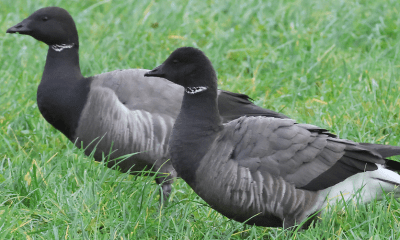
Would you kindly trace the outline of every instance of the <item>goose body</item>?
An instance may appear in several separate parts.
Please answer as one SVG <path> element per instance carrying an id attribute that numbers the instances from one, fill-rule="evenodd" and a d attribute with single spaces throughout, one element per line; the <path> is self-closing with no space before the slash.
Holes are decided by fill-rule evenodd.
<path id="1" fill-rule="evenodd" d="M 200 50 L 188 47 L 175 50 L 162 65 L 146 74 L 146 76 L 161 76 L 186 88 L 181 109 L 174 126 L 170 141 L 170 151 L 172 164 L 176 171 L 193 189 L 201 197 L 213 208 L 229 218 L 250 224 L 273 227 L 291 227 L 303 221 L 313 214 L 324 211 L 328 203 L 333 206 L 337 199 L 349 199 L 359 191 L 362 201 L 366 203 L 376 198 L 381 200 L 383 191 L 395 191 L 395 197 L 400 197 L 400 191 L 396 186 L 400 185 L 400 177 L 396 172 L 385 168 L 389 166 L 398 170 L 399 163 L 384 158 L 400 154 L 400 147 L 384 145 L 360 143 L 338 138 L 326 130 L 310 124 L 297 124 L 293 119 L 280 119 L 260 116 L 252 117 L 245 116 L 223 124 L 218 112 L 217 97 L 217 77 L 210 61 Z M 195 93 L 190 89 L 202 89 Z"/>
<path id="2" fill-rule="evenodd" d="M 37 100 L 39 109 L 45 119 L 53 126 L 79 147 L 84 148 L 87 155 L 93 152 L 95 160 L 100 161 L 106 156 L 110 155 L 109 167 L 117 165 L 121 171 L 140 171 L 146 169 L 160 172 L 161 177 L 156 179 L 158 183 L 163 182 L 163 188 L 165 200 L 171 189 L 171 181 L 162 182 L 167 178 L 170 180 L 176 175 L 169 160 L 168 143 L 174 122 L 179 112 L 183 95 L 183 88 L 158 77 L 148 78 L 144 81 L 144 74 L 149 70 L 139 69 L 117 70 L 89 77 L 82 76 L 79 64 L 79 47 L 78 34 L 73 19 L 66 10 L 56 7 L 46 7 L 38 10 L 20 23 L 8 29 L 6 33 L 17 33 L 29 35 L 49 46 L 46 62 L 41 82 L 37 92 Z M 227 92 L 222 90 L 217 90 L 220 97 L 220 110 L 226 122 L 244 115 L 263 115 L 287 118 L 283 115 L 254 105 L 246 95 Z M 114 159 L 131 153 L 138 153 L 126 159 L 118 162 Z"/>

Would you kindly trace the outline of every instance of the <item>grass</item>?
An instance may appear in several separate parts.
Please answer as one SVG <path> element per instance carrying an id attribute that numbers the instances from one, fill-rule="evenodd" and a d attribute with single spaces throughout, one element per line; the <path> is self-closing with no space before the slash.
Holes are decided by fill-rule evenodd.
<path id="1" fill-rule="evenodd" d="M 117 69 L 134 68 L 152 69 L 159 64 L 177 47 L 192 46 L 201 48 L 211 60 L 219 75 L 220 88 L 250 95 L 258 105 L 282 112 L 300 122 L 309 123 L 324 127 L 344 138 L 356 141 L 398 145 L 400 134 L 399 125 L 400 51 L 400 2 L 396 0 L 359 0 L 339 1 L 315 0 L 177 1 L 76 1 L 42 0 L 33 1 L 3 0 L 0 5 L 0 49 L 1 53 L 0 74 L 0 239 L 400 239 L 400 203 L 388 193 L 383 200 L 364 205 L 342 204 L 332 208 L 308 230 L 291 232 L 280 229 L 248 226 L 227 219 L 211 209 L 181 180 L 175 182 L 169 205 L 160 209 L 158 203 L 158 188 L 152 177 L 141 176 L 135 177 L 105 168 L 85 155 L 41 117 L 36 104 L 36 90 L 40 80 L 45 61 L 47 46 L 27 36 L 4 34 L 7 28 L 19 22 L 40 7 L 56 5 L 67 9 L 75 19 L 80 37 L 80 56 L 82 73 L 88 76 Z"/>

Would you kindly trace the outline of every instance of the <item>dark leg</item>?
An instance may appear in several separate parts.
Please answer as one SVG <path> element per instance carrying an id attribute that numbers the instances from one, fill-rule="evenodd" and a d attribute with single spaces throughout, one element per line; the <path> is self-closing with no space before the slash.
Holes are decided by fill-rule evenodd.
<path id="1" fill-rule="evenodd" d="M 156 179 L 156 183 L 160 185 L 161 185 L 160 192 L 160 205 L 162 204 L 166 205 L 167 202 L 172 189 L 172 187 L 171 185 L 173 181 L 172 178 L 168 177 L 163 177 L 157 176 Z"/>
<path id="2" fill-rule="evenodd" d="M 176 178 L 176 173 L 169 161 L 164 163 L 159 169 L 158 172 L 158 176 L 156 176 L 156 183 L 160 185 L 161 185 L 160 194 L 160 205 L 162 204 L 166 204 L 170 195 L 172 188 L 171 184 L 173 183 L 175 176 Z"/>

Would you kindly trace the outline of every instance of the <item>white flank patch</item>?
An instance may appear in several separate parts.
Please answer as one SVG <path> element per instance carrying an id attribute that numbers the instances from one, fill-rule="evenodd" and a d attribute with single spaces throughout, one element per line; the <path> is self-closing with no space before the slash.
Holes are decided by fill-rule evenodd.
<path id="1" fill-rule="evenodd" d="M 73 44 L 54 44 L 56 45 L 51 45 L 52 49 L 58 52 L 61 52 L 62 50 L 71 48 L 75 45 Z"/>
<path id="2" fill-rule="evenodd" d="M 208 89 L 206 88 L 208 87 L 199 86 L 201 87 L 188 87 L 185 89 L 186 93 L 190 94 L 194 94 L 202 92 Z"/>
<path id="3" fill-rule="evenodd" d="M 355 197 L 360 197 L 361 202 L 366 203 L 370 202 L 375 198 L 379 200 L 383 198 L 384 193 L 394 192 L 396 197 L 400 197 L 400 188 L 390 183 L 381 180 L 384 180 L 400 184 L 400 175 L 390 170 L 386 169 L 382 166 L 378 164 L 378 169 L 374 171 L 370 171 L 356 174 L 339 183 L 320 192 L 320 200 L 325 202 L 323 208 L 327 205 L 335 205 L 336 200 L 344 199 L 346 201 Z"/>

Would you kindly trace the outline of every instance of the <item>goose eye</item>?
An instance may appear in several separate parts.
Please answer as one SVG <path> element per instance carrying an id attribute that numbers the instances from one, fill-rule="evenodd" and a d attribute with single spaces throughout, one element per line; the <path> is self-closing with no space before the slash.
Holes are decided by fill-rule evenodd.
<path id="1" fill-rule="evenodd" d="M 44 22 L 48 20 L 48 18 L 49 17 L 46 16 L 42 17 L 42 21 L 44 21 Z"/>
<path id="2" fill-rule="evenodd" d="M 173 61 L 174 64 L 179 63 L 179 60 L 175 59 Z"/>

